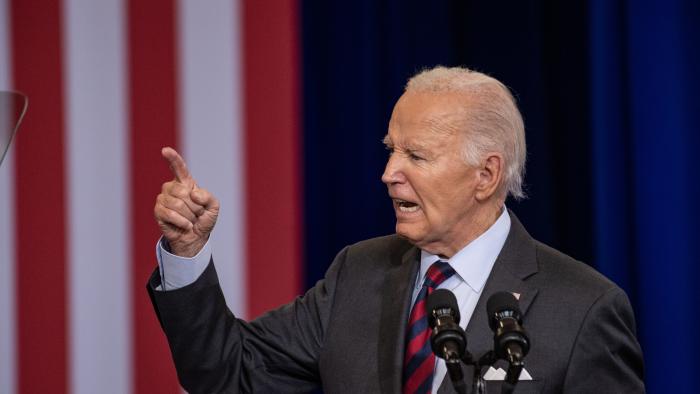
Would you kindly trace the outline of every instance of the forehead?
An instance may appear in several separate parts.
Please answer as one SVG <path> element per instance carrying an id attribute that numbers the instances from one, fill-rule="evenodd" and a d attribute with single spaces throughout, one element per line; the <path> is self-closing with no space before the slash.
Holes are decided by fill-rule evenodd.
<path id="1" fill-rule="evenodd" d="M 408 92 L 403 94 L 395 106 L 389 124 L 387 136 L 392 143 L 398 143 L 419 140 L 421 144 L 427 144 L 453 139 L 448 137 L 457 137 L 464 133 L 466 126 L 466 115 L 470 101 L 464 94 L 452 93 L 424 93 Z"/>

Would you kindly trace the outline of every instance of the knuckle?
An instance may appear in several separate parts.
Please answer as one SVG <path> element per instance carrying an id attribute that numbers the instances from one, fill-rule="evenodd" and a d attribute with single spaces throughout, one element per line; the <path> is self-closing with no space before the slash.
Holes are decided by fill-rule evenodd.
<path id="1" fill-rule="evenodd" d="M 214 197 L 213 197 L 211 201 L 211 205 L 213 208 L 218 209 L 220 205 L 220 203 L 218 199 Z"/>
<path id="2" fill-rule="evenodd" d="M 184 212 L 189 209 L 188 208 L 186 204 L 183 200 L 179 199 L 173 199 L 171 205 L 173 209 L 179 212 Z"/>
<path id="3" fill-rule="evenodd" d="M 174 183 L 173 181 L 169 181 L 162 184 L 161 190 L 163 194 L 167 194 L 168 192 L 172 187 Z"/>
<path id="4" fill-rule="evenodd" d="M 173 185 L 170 191 L 170 195 L 181 199 L 188 198 L 189 196 L 189 192 L 185 186 L 180 184 L 177 184 Z"/>
<path id="5" fill-rule="evenodd" d="M 167 211 L 167 215 L 168 221 L 170 221 L 172 223 L 177 224 L 181 222 L 180 217 L 180 215 L 175 212 L 171 210 L 169 210 Z"/>
<path id="6" fill-rule="evenodd" d="M 166 219 L 166 213 L 163 208 L 162 205 L 156 205 L 154 208 L 154 214 L 155 218 L 159 221 Z"/>
<path id="7" fill-rule="evenodd" d="M 177 200 L 173 202 L 173 203 L 169 208 L 176 212 L 184 217 L 189 217 L 187 216 L 191 215 L 191 210 L 188 206 L 187 202 L 185 202 L 181 200 Z"/>

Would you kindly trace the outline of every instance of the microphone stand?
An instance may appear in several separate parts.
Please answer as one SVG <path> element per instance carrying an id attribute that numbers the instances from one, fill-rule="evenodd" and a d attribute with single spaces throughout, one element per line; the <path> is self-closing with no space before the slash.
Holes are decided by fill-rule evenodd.
<path id="1" fill-rule="evenodd" d="M 492 366 L 499 358 L 494 350 L 488 351 L 476 360 L 466 348 L 462 357 L 460 360 L 458 353 L 453 349 L 446 347 L 443 354 L 447 355 L 444 359 L 448 374 L 455 390 L 459 394 L 466 394 L 466 385 L 464 379 L 464 375 L 461 366 L 463 362 L 467 366 L 473 366 L 472 394 L 485 394 L 486 390 L 485 382 L 481 373 L 484 366 Z M 514 389 L 524 365 L 521 359 L 517 358 L 510 358 L 506 360 L 509 365 L 507 373 L 502 385 L 501 394 L 511 394 Z"/>
<path id="2" fill-rule="evenodd" d="M 485 394 L 485 383 L 481 373 L 482 367 L 492 365 L 496 360 L 495 353 L 492 351 L 488 351 L 478 359 L 474 359 L 471 354 L 467 351 L 461 360 L 455 360 L 450 364 L 446 363 L 447 367 L 456 390 L 459 394 L 465 392 L 466 388 L 462 374 L 460 361 L 468 366 L 473 366 L 472 394 Z M 459 372 L 452 373 L 450 368 L 456 369 L 459 368 Z"/>
<path id="3" fill-rule="evenodd" d="M 461 359 L 452 359 L 450 360 L 445 360 L 445 364 L 447 368 L 447 370 L 456 392 L 459 394 L 466 394 L 466 385 L 464 381 L 464 377 L 461 366 Z"/>
<path id="4" fill-rule="evenodd" d="M 494 364 L 497 359 L 494 351 L 488 351 L 479 358 L 475 364 L 474 371 L 474 387 L 473 392 L 477 394 L 481 394 L 485 393 L 485 382 L 482 376 L 481 372 L 484 366 L 490 366 Z"/>
<path id="5" fill-rule="evenodd" d="M 466 365 L 471 365 L 474 367 L 472 393 L 477 394 L 485 394 L 485 382 L 481 374 L 483 367 L 488 366 L 492 366 L 498 359 L 496 353 L 492 350 L 482 355 L 478 360 L 473 359 L 470 353 L 467 351 L 461 361 Z M 501 393 L 504 394 L 511 394 L 513 391 L 523 368 L 523 364 L 520 360 L 520 362 L 509 363 L 509 368 L 506 377 L 503 382 Z M 460 381 L 462 375 L 460 370 Z M 463 380 L 460 384 L 464 385 Z M 453 379 L 453 383 L 457 386 Z"/>
<path id="6" fill-rule="evenodd" d="M 509 357 L 508 362 L 509 365 L 505 380 L 502 386 L 502 394 L 511 394 L 514 390 L 515 386 L 524 367 L 524 364 L 522 360 L 518 358 Z"/>

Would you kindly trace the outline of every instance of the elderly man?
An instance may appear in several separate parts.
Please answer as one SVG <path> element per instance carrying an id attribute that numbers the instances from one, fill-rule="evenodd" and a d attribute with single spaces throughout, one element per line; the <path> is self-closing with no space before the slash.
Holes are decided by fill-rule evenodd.
<path id="1" fill-rule="evenodd" d="M 159 267 L 147 284 L 154 306 L 169 341 L 181 383 L 189 392 L 305 392 L 321 386 L 325 393 L 453 392 L 444 363 L 430 352 L 424 304 L 427 292 L 446 287 L 456 295 L 471 354 L 482 355 L 494 346 L 485 310 L 486 300 L 497 291 L 508 291 L 517 296 L 532 346 L 515 392 L 644 392 L 641 350 L 635 336 L 635 321 L 625 292 L 589 267 L 532 239 L 517 218 L 503 206 L 507 196 L 520 197 L 526 150 L 522 118 L 508 89 L 495 79 L 466 69 L 438 67 L 413 76 L 394 109 L 384 141 L 390 153 L 383 177 L 396 214 L 396 234 L 360 242 L 342 249 L 321 281 L 300 298 L 249 323 L 235 318 L 228 310 L 219 287 L 208 241 L 220 206 L 208 191 L 198 188 L 180 156 L 169 147 L 162 150 L 176 178 L 164 184 L 155 206 L 155 215 L 164 235 L 159 245 Z M 484 371 L 488 393 L 498 391 L 503 379 L 497 372 L 506 365 L 498 364 Z M 472 377 L 468 366 L 464 376 Z"/>

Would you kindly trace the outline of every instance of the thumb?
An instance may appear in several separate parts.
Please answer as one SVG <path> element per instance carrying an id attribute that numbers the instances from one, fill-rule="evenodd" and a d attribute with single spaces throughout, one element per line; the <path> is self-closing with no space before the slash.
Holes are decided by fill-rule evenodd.
<path id="1" fill-rule="evenodd" d="M 218 206 L 219 202 L 208 190 L 201 188 L 195 187 L 191 193 L 190 192 L 190 197 L 193 202 L 204 207 L 208 211 L 214 210 L 218 210 Z"/>

